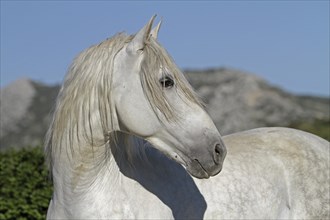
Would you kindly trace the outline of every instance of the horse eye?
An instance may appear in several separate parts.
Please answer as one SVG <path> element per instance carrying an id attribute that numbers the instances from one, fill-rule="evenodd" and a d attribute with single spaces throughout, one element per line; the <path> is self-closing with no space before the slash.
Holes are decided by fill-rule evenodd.
<path id="1" fill-rule="evenodd" d="M 162 87 L 165 88 L 172 88 L 174 86 L 174 82 L 173 79 L 169 78 L 171 77 L 166 76 L 164 77 L 159 81 Z"/>

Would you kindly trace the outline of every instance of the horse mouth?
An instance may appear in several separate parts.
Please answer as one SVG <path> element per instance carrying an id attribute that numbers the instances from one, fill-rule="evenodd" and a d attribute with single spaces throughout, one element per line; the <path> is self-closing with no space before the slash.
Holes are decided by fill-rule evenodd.
<path id="1" fill-rule="evenodd" d="M 176 155 L 173 159 L 184 166 L 188 173 L 194 177 L 201 179 L 207 179 L 212 175 L 209 175 L 209 174 L 198 160 L 199 159 L 192 159 L 187 157 L 187 158 L 180 155 Z"/>
<path id="2" fill-rule="evenodd" d="M 186 168 L 189 173 L 193 176 L 200 179 L 207 179 L 211 176 L 209 174 L 197 159 L 193 159 L 195 160 L 191 160 L 189 164 Z"/>

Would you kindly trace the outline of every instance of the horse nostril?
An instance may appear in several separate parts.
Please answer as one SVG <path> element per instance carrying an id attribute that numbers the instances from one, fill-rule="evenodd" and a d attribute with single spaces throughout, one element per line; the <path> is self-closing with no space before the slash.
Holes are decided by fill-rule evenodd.
<path id="1" fill-rule="evenodd" d="M 226 149 L 219 143 L 215 145 L 214 154 L 214 160 L 215 164 L 220 165 L 218 164 L 222 163 L 222 161 L 226 154 Z"/>
<path id="2" fill-rule="evenodd" d="M 221 154 L 221 149 L 220 144 L 216 144 L 215 148 L 215 152 L 216 156 L 220 156 Z"/>
<path id="3" fill-rule="evenodd" d="M 216 146 L 215 144 L 215 148 L 214 152 L 215 150 L 215 154 L 217 157 L 221 156 L 222 152 L 221 146 L 222 145 L 218 144 Z"/>

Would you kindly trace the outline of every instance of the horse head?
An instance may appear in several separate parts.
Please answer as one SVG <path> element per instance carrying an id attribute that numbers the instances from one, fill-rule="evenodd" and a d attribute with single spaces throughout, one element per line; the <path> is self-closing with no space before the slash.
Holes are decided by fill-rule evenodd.
<path id="1" fill-rule="evenodd" d="M 226 148 L 217 129 L 189 84 L 164 48 L 158 43 L 157 39 L 160 23 L 152 30 L 152 26 L 155 16 L 135 35 L 130 37 L 124 46 L 116 55 L 113 66 L 114 70 L 114 74 L 112 80 L 112 91 L 114 99 L 115 110 L 118 120 L 119 131 L 137 136 L 146 140 L 164 154 L 185 166 L 188 172 L 192 175 L 198 178 L 208 178 L 217 174 L 221 171 L 226 152 Z"/>

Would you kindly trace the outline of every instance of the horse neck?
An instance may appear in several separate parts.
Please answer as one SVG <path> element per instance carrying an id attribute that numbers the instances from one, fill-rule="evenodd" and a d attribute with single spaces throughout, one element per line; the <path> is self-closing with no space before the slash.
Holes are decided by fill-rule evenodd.
<path id="1" fill-rule="evenodd" d="M 55 187 L 63 185 L 70 189 L 75 190 L 78 184 L 82 183 L 87 185 L 89 180 L 93 180 L 97 174 L 107 167 L 111 158 L 110 140 L 111 136 L 109 131 L 118 129 L 117 120 L 114 107 L 111 103 L 107 105 L 100 101 L 104 101 L 104 98 L 95 98 L 99 92 L 92 89 L 89 95 L 82 95 L 72 104 L 69 102 L 70 88 L 61 89 L 54 118 L 47 138 L 49 143 L 47 145 L 46 151 L 48 155 L 52 169 L 53 178 Z M 105 117 L 106 112 L 112 113 L 110 117 Z"/>
<path id="2" fill-rule="evenodd" d="M 131 167 L 126 165 L 129 164 L 129 156 L 127 153 L 126 136 L 118 135 L 115 140 L 112 140 L 100 146 L 91 146 L 85 143 L 83 144 L 74 143 L 74 151 L 72 155 L 63 153 L 54 164 L 53 169 L 54 190 L 56 198 L 64 201 L 71 198 L 84 197 L 89 193 L 101 192 L 104 194 L 113 194 L 112 192 L 117 190 L 120 185 L 119 181 L 121 180 L 123 165 L 126 171 Z M 121 167 L 118 166 L 120 162 Z"/>

